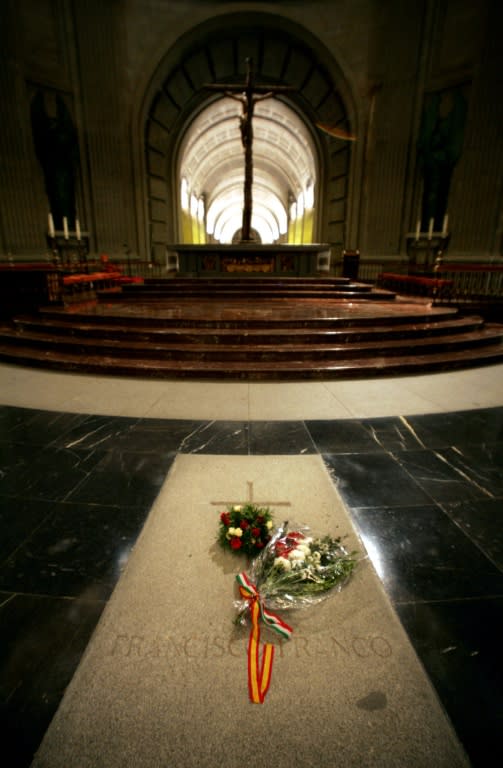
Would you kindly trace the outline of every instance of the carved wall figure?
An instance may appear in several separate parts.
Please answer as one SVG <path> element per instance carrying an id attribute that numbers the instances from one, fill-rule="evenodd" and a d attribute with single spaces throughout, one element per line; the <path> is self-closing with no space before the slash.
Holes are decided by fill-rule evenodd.
<path id="1" fill-rule="evenodd" d="M 63 217 L 67 217 L 69 229 L 75 229 L 76 209 L 76 182 L 79 163 L 79 153 L 77 133 L 69 111 L 61 96 L 56 95 L 49 110 L 44 92 L 38 91 L 31 102 L 31 122 L 36 154 L 42 168 L 49 207 L 53 217 L 55 229 L 63 230 Z"/>
<path id="2" fill-rule="evenodd" d="M 443 217 L 447 210 L 448 195 L 453 172 L 456 164 L 461 156 L 467 107 L 465 96 L 461 88 L 433 93 L 426 98 L 418 142 L 418 156 L 419 166 L 423 176 L 423 189 L 421 215 L 421 231 L 427 231 L 430 219 L 434 218 L 434 229 L 439 232 L 442 227 Z"/>

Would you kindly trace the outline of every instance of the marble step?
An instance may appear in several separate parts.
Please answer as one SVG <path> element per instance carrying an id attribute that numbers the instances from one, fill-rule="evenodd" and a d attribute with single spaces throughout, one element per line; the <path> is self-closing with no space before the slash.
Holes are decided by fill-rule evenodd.
<path id="1" fill-rule="evenodd" d="M 177 294 L 142 300 L 131 290 L 116 292 L 121 298 L 90 300 L 60 307 L 43 307 L 36 313 L 18 316 L 0 326 L 0 359 L 7 362 L 63 370 L 131 376 L 278 380 L 349 376 L 388 375 L 394 372 L 418 372 L 476 366 L 503 359 L 503 325 L 488 325 L 478 316 L 462 316 L 456 309 L 432 307 L 429 300 L 406 301 L 402 299 L 378 301 L 291 298 L 288 294 L 272 298 L 263 298 L 264 279 L 255 282 L 260 291 L 244 298 L 206 296 L 191 298 Z M 221 282 L 234 286 L 240 281 L 205 281 L 210 292 Z M 366 287 L 361 296 L 374 294 Z M 176 286 L 178 279 L 162 282 Z M 157 280 L 151 283 L 155 294 Z M 244 277 L 240 282 L 253 285 Z"/>
<path id="2" fill-rule="evenodd" d="M 359 305 L 357 313 L 351 305 L 329 302 L 311 304 L 307 302 L 239 302 L 188 302 L 130 303 L 123 302 L 97 303 L 93 300 L 87 305 L 79 305 L 75 308 L 41 308 L 36 317 L 41 320 L 74 326 L 78 324 L 101 327 L 108 324 L 121 325 L 126 329 L 174 328 L 181 329 L 256 330 L 261 329 L 266 331 L 284 329 L 288 331 L 304 329 L 341 329 L 376 328 L 384 325 L 392 327 L 438 323 L 450 320 L 462 321 L 456 308 L 432 308 L 424 305 L 404 306 L 397 303 L 386 303 L 382 307 Z M 482 323 L 480 316 L 470 316 L 470 322 Z M 27 319 L 20 316 L 16 320 Z"/>
<path id="3" fill-rule="evenodd" d="M 300 359 L 313 362 L 322 359 L 337 361 L 378 355 L 399 356 L 408 353 L 413 349 L 417 355 L 464 350 L 497 343 L 503 341 L 503 326 L 492 327 L 488 326 L 477 331 L 422 338 L 382 339 L 378 341 L 360 341 L 344 343 L 328 343 L 324 340 L 313 343 L 306 343 L 294 335 L 275 344 L 258 343 L 249 339 L 240 343 L 232 344 L 213 339 L 210 343 L 203 343 L 196 338 L 185 342 L 146 343 L 127 339 L 89 338 L 71 335 L 55 335 L 48 333 L 24 331 L 0 331 L 0 343 L 4 348 L 9 344 L 30 349 L 65 352 L 86 355 L 99 355 L 133 359 L 150 358 L 181 360 L 219 361 L 222 365 L 236 361 L 278 361 Z"/>
<path id="4" fill-rule="evenodd" d="M 293 333 L 297 344 L 348 344 L 360 342 L 375 343 L 382 340 L 429 338 L 447 334 L 469 333 L 484 328 L 481 317 L 443 317 L 435 322 L 414 322 L 398 324 L 384 323 L 358 327 L 309 327 L 295 328 L 282 326 L 277 328 L 272 324 L 266 328 L 238 328 L 189 326 L 185 327 L 160 327 L 151 322 L 150 326 L 125 325 L 120 319 L 113 322 L 109 319 L 98 324 L 74 318 L 70 326 L 67 316 L 58 317 L 41 315 L 37 317 L 14 318 L 14 329 L 17 334 L 50 334 L 56 337 L 71 334 L 73 338 L 98 339 L 115 339 L 121 343 L 138 342 L 157 344 L 188 343 L 211 344 L 241 344 L 278 345 L 291 342 Z M 8 325 L 2 332 L 11 331 Z"/>
<path id="5" fill-rule="evenodd" d="M 324 300 L 343 299 L 349 301 L 393 301 L 397 295 L 388 291 L 376 289 L 366 286 L 356 289 L 352 286 L 330 289 L 310 289 L 286 288 L 270 289 L 262 288 L 254 292 L 245 287 L 215 288 L 210 291 L 195 287 L 189 287 L 185 289 L 157 287 L 153 286 L 149 288 L 138 285 L 127 285 L 118 290 L 97 290 L 96 295 L 100 301 L 115 301 L 148 300 L 157 301 L 162 299 L 166 300 L 172 297 L 178 300 L 184 298 L 192 301 L 196 299 L 203 299 L 249 300 L 253 292 L 259 300 L 296 298 Z"/>
<path id="6" fill-rule="evenodd" d="M 49 369 L 73 372 L 161 379 L 194 378 L 198 379 L 291 380 L 359 378 L 388 375 L 402 375 L 467 368 L 500 362 L 503 358 L 503 346 L 500 341 L 480 348 L 423 354 L 407 354 L 395 356 L 377 354 L 366 358 L 339 360 L 321 360 L 291 359 L 284 361 L 227 361 L 223 366 L 221 361 L 207 360 L 162 360 L 154 358 L 129 359 L 111 355 L 103 356 L 23 348 L 0 344 L 0 359 L 7 362 Z"/>
<path id="7" fill-rule="evenodd" d="M 196 278 L 184 277 L 158 278 L 144 278 L 144 285 L 163 285 L 170 284 L 185 285 L 183 284 L 192 285 L 196 283 L 199 285 L 243 285 L 250 286 L 257 285 L 262 287 L 275 285 L 279 286 L 283 285 L 288 286 L 314 286 L 318 285 L 323 286 L 337 286 L 346 285 L 353 282 L 350 277 L 325 277 L 307 276 L 303 277 L 273 276 L 238 276 L 229 275 L 217 277 L 200 277 Z"/>
<path id="8" fill-rule="evenodd" d="M 125 284 L 121 287 L 122 293 L 129 296 L 140 295 L 146 293 L 178 294 L 197 295 L 206 295 L 211 298 L 216 295 L 256 295 L 260 296 L 275 295 L 285 296 L 324 295 L 330 296 L 336 293 L 369 293 L 373 290 L 373 286 L 363 283 L 336 283 L 332 284 L 316 283 L 305 285 L 300 285 L 293 283 L 228 283 L 224 282 L 214 283 L 202 283 L 194 281 L 180 282 L 173 280 L 167 280 L 163 281 Z M 386 291 L 389 295 L 394 296 L 393 291 Z"/>

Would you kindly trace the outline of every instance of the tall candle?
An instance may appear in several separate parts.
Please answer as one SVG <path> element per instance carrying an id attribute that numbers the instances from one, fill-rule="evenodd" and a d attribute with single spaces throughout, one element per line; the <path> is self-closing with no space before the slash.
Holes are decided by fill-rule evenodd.
<path id="1" fill-rule="evenodd" d="M 418 240 L 419 240 L 420 232 L 420 220 L 418 219 L 416 224 L 416 228 L 415 239 Z"/>
<path id="2" fill-rule="evenodd" d="M 442 234 L 444 237 L 447 233 L 448 221 L 448 214 L 446 214 L 444 215 L 443 224 L 443 229 Z"/>
<path id="3" fill-rule="evenodd" d="M 429 223 L 428 235 L 428 239 L 430 239 L 432 238 L 433 230 L 434 219 L 432 218 L 430 218 Z"/>
<path id="4" fill-rule="evenodd" d="M 68 222 L 67 217 L 63 217 L 63 222 L 64 238 L 67 239 L 69 238 L 68 226 Z"/>
<path id="5" fill-rule="evenodd" d="M 78 241 L 82 240 L 81 239 L 81 233 L 79 220 L 80 219 L 76 218 L 76 236 Z"/>
<path id="6" fill-rule="evenodd" d="M 49 234 L 52 239 L 55 235 L 54 225 L 53 218 L 51 213 L 49 213 L 48 216 L 48 221 Z"/>

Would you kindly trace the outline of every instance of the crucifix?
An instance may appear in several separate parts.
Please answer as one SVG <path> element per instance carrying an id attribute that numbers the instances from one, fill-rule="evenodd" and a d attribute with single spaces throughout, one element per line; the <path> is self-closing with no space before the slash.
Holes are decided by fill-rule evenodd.
<path id="1" fill-rule="evenodd" d="M 244 199 L 242 222 L 241 242 L 252 242 L 251 230 L 253 169 L 253 117 L 254 107 L 257 102 L 273 97 L 275 94 L 288 92 L 295 89 L 291 86 L 275 86 L 267 84 L 256 84 L 254 75 L 253 62 L 251 58 L 246 58 L 247 72 L 245 85 L 237 84 L 206 84 L 205 88 L 218 91 L 242 103 L 242 115 L 240 119 L 241 138 L 244 150 L 245 159 Z"/>

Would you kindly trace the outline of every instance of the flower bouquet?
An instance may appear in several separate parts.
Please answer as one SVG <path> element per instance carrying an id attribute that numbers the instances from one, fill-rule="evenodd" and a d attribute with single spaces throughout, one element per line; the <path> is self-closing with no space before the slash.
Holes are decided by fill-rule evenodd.
<path id="1" fill-rule="evenodd" d="M 260 599 L 266 607 L 276 610 L 299 608 L 316 604 L 327 597 L 335 589 L 340 589 L 349 578 L 356 565 L 355 553 L 349 553 L 342 544 L 340 537 L 335 538 L 328 535 L 312 536 L 307 526 L 294 526 L 291 531 L 287 522 L 275 530 L 268 543 L 259 555 L 251 564 L 247 577 L 255 586 L 260 595 Z M 241 624 L 247 605 L 240 600 L 236 606 L 240 609 L 237 621 Z"/>
<path id="2" fill-rule="evenodd" d="M 235 552 L 254 556 L 262 551 L 271 538 L 271 530 L 273 526 L 270 510 L 251 504 L 237 505 L 229 507 L 227 511 L 221 513 L 218 536 L 218 540 L 221 546 Z"/>
<path id="3" fill-rule="evenodd" d="M 355 553 L 348 553 L 340 539 L 328 535 L 312 536 L 306 526 L 293 526 L 290 531 L 287 521 L 275 530 L 268 543 L 251 563 L 249 571 L 240 573 L 236 577 L 242 599 L 235 604 L 238 611 L 235 623 L 244 624 L 249 615 L 251 626 L 248 647 L 248 683 L 250 700 L 255 703 L 263 703 L 271 678 L 274 653 L 274 644 L 264 643 L 261 661 L 259 657 L 260 639 L 260 621 L 287 640 L 294 630 L 271 609 L 278 610 L 300 608 L 316 604 L 343 586 L 349 578 L 356 564 Z"/>

